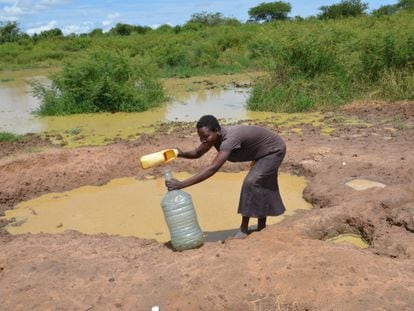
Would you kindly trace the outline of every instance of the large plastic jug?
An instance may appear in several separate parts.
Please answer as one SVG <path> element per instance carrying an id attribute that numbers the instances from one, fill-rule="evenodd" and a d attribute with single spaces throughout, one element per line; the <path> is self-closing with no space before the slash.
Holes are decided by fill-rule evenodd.
<path id="1" fill-rule="evenodd" d="M 146 169 L 152 167 L 167 163 L 174 159 L 178 156 L 178 150 L 176 149 L 166 149 L 161 151 L 154 153 L 142 156 L 140 159 L 141 164 L 142 168 Z"/>
<path id="2" fill-rule="evenodd" d="M 162 199 L 161 204 L 167 225 L 169 229 L 171 238 L 171 242 L 174 249 L 180 251 L 195 248 L 203 244 L 203 235 L 198 223 L 196 213 L 193 204 L 191 196 L 187 193 L 181 190 L 173 190 L 167 192 Z M 164 177 L 166 181 L 172 178 L 172 173 L 170 168 L 164 169 Z"/>

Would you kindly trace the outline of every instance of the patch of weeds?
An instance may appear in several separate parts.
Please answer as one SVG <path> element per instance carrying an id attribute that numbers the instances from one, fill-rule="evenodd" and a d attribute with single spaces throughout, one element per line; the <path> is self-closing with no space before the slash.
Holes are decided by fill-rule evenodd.
<path id="1" fill-rule="evenodd" d="M 11 133 L 7 132 L 0 132 L 0 142 L 11 142 L 22 141 L 24 138 L 24 136 Z"/>
<path id="2" fill-rule="evenodd" d="M 405 127 L 405 125 L 400 115 L 396 115 L 393 120 L 394 127 L 399 130 L 403 130 Z"/>
<path id="3" fill-rule="evenodd" d="M 9 78 L 5 77 L 7 78 L 2 78 L 0 79 L 0 83 L 4 83 L 13 81 L 16 79 L 12 78 Z"/>
<path id="4" fill-rule="evenodd" d="M 75 128 L 71 129 L 64 132 L 71 135 L 78 135 L 82 130 L 79 128 Z"/>
<path id="5" fill-rule="evenodd" d="M 345 117 L 337 115 L 337 116 L 332 117 L 330 121 L 332 122 L 330 123 L 344 123 L 345 121 Z"/>

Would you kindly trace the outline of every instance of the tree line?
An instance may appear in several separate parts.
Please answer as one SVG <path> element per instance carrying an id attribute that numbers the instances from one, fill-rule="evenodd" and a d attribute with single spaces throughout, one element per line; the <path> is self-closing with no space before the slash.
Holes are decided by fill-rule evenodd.
<path id="1" fill-rule="evenodd" d="M 371 15 L 379 17 L 396 14 L 402 11 L 414 11 L 414 0 L 399 0 L 396 4 L 388 5 L 384 5 L 374 10 L 370 13 L 367 13 L 368 5 L 360 0 L 344 0 L 335 4 L 323 6 L 319 8 L 320 13 L 315 16 L 311 16 L 304 18 L 300 16 L 289 17 L 292 7 L 290 3 L 282 1 L 270 2 L 264 2 L 248 10 L 249 18 L 246 23 L 266 23 L 276 21 L 320 19 L 322 20 L 331 19 L 338 19 L 372 14 Z M 100 28 L 93 29 L 90 33 L 85 33 L 78 35 L 72 33 L 66 37 L 86 36 L 91 37 L 106 35 L 112 35 L 127 36 L 133 34 L 143 34 L 154 31 L 178 33 L 182 31 L 195 30 L 211 26 L 236 25 L 243 24 L 238 19 L 231 17 L 226 17 L 221 13 L 199 12 L 201 13 L 194 13 L 188 21 L 182 25 L 173 26 L 165 24 L 160 26 L 155 30 L 147 26 L 133 25 L 122 23 L 118 23 L 106 33 Z M 37 41 L 43 39 L 65 37 L 61 29 L 55 28 L 37 33 L 31 36 L 21 30 L 17 22 L 13 21 L 0 21 L 0 44 L 11 42 L 17 42 L 21 40 L 30 40 Z"/>

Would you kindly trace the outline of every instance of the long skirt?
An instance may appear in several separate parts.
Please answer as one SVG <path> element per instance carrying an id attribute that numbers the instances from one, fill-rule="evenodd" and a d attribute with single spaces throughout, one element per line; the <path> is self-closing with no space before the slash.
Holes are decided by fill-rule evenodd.
<path id="1" fill-rule="evenodd" d="M 252 167 L 244 180 L 241 191 L 238 212 L 243 216 L 258 218 L 263 218 L 269 216 L 275 216 L 283 214 L 285 212 L 285 208 L 279 192 L 278 177 L 278 169 L 282 162 L 285 155 L 285 152 L 270 154 L 257 160 L 253 167 Z"/>

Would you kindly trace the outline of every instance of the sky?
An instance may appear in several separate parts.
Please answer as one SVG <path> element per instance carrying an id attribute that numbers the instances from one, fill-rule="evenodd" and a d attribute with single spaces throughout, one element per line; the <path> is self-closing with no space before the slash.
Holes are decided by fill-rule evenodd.
<path id="1" fill-rule="evenodd" d="M 134 25 L 149 26 L 155 28 L 162 24 L 181 25 L 188 21 L 194 13 L 206 12 L 211 13 L 221 12 L 225 17 L 233 17 L 245 22 L 248 18 L 248 10 L 263 2 L 274 2 L 263 0 L 224 0 L 128 0 L 124 1 L 104 0 L 90 0 L 86 1 L 70 0 L 42 0 L 38 1 L 28 0 L 0 0 L 0 22 L 11 21 L 16 21 L 20 29 L 30 35 L 54 28 L 60 28 L 65 35 L 73 33 L 87 33 L 96 28 L 100 28 L 106 31 L 112 28 L 118 23 L 124 23 Z M 320 13 L 319 8 L 324 5 L 330 5 L 341 2 L 339 0 L 287 0 L 292 6 L 291 17 L 298 16 L 306 17 Z M 383 5 L 394 4 L 399 0 L 364 0 L 369 6 L 368 12 Z"/>

